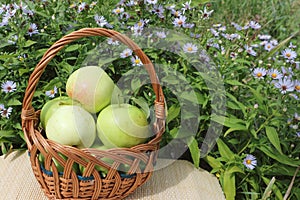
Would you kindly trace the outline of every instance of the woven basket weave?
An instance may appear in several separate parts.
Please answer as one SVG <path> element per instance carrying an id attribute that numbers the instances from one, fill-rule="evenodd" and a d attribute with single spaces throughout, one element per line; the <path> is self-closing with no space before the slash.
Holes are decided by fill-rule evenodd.
<path id="1" fill-rule="evenodd" d="M 86 28 L 73 32 L 63 37 L 52 45 L 45 53 L 35 68 L 30 77 L 24 96 L 22 108 L 22 126 L 29 152 L 32 169 L 46 196 L 50 199 L 122 199 L 132 193 L 138 187 L 147 181 L 152 175 L 159 145 L 165 126 L 165 119 L 164 96 L 152 63 L 142 50 L 131 40 L 127 37 L 115 31 L 102 28 Z M 140 58 L 150 77 L 153 89 L 157 98 L 154 103 L 155 111 L 155 121 L 153 124 L 153 128 L 155 135 L 149 142 L 129 148 L 116 148 L 107 150 L 87 149 L 79 149 L 71 146 L 63 145 L 47 139 L 43 135 L 43 130 L 38 126 L 40 110 L 35 110 L 32 105 L 33 96 L 40 78 L 46 66 L 57 53 L 66 45 L 78 39 L 91 36 L 103 36 L 112 38 L 121 42 L 131 48 L 136 55 Z M 78 171 L 74 170 L 74 165 L 85 167 L 83 174 L 78 175 Z M 108 170 L 107 174 L 104 178 L 98 170 L 99 166 Z M 125 172 L 121 173 L 116 169 L 125 164 L 129 170 Z M 112 165 L 102 162 L 101 158 L 113 159 Z M 63 172 L 59 171 L 54 160 L 58 162 L 63 168 Z M 38 158 L 43 155 L 43 162 Z"/>

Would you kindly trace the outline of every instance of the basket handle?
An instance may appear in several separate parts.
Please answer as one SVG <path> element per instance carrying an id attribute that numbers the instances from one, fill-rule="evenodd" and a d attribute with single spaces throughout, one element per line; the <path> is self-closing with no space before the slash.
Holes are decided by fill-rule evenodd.
<path id="1" fill-rule="evenodd" d="M 83 28 L 66 35 L 53 44 L 44 54 L 40 61 L 35 68 L 31 75 L 30 75 L 28 84 L 24 95 L 22 107 L 22 125 L 26 137 L 26 132 L 28 131 L 24 130 L 26 121 L 32 121 L 36 120 L 36 116 L 34 108 L 32 106 L 32 101 L 35 90 L 39 80 L 47 65 L 58 52 L 66 45 L 70 43 L 75 40 L 85 37 L 92 36 L 104 36 L 112 38 L 121 42 L 129 47 L 141 60 L 150 77 L 151 82 L 156 96 L 155 105 L 155 112 L 158 119 L 164 120 L 165 116 L 164 103 L 164 97 L 161 86 L 158 79 L 152 63 L 148 57 L 141 49 L 136 43 L 126 36 L 116 31 L 103 28 Z"/>

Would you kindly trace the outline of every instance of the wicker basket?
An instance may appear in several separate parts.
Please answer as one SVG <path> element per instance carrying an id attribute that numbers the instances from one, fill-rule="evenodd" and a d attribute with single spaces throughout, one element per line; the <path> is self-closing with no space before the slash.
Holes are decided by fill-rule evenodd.
<path id="1" fill-rule="evenodd" d="M 46 196 L 50 199 L 122 199 L 132 193 L 138 187 L 147 181 L 152 175 L 159 145 L 165 126 L 165 119 L 164 96 L 152 63 L 140 48 L 131 40 L 127 37 L 115 31 L 102 28 L 85 28 L 74 32 L 63 37 L 51 46 L 45 53 L 35 68 L 29 79 L 28 85 L 24 95 L 22 111 L 22 126 L 29 152 L 32 169 Z M 47 139 L 43 135 L 43 130 L 38 126 L 39 122 L 39 115 L 40 111 L 33 108 L 32 103 L 35 90 L 39 80 L 45 68 L 50 61 L 64 46 L 73 41 L 88 36 L 101 36 L 110 37 L 123 43 L 133 50 L 133 51 L 142 61 L 150 77 L 156 97 L 154 104 L 155 108 L 155 121 L 153 124 L 153 129 L 156 135 L 147 143 L 138 145 L 131 148 L 116 148 L 105 151 L 93 149 L 79 149 L 71 146 L 63 145 Z M 120 165 L 125 165 L 130 169 L 122 174 L 117 170 Z M 99 166 L 108 170 L 106 176 L 102 176 L 97 169 Z M 83 173 L 79 174 L 74 168 L 75 165 L 82 166 L 85 168 Z M 113 159 L 113 164 L 111 165 L 101 161 L 101 158 Z M 58 162 L 64 171 L 59 171 L 54 161 Z M 38 158 L 43 155 L 43 162 Z"/>

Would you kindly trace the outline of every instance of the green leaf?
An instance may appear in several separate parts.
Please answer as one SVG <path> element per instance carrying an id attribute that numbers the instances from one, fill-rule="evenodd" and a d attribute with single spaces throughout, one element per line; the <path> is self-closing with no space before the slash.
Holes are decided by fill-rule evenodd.
<path id="1" fill-rule="evenodd" d="M 180 112 L 181 109 L 179 105 L 175 104 L 174 104 L 168 109 L 167 120 L 166 118 L 166 123 L 168 123 L 174 119 L 179 116 Z"/>
<path id="2" fill-rule="evenodd" d="M 5 41 L 1 41 L 0 46 L 0 48 L 3 48 L 7 46 L 11 45 L 11 44 Z"/>
<path id="3" fill-rule="evenodd" d="M 8 150 L 7 149 L 4 144 L 5 143 L 0 143 L 1 145 L 1 152 L 4 154 L 6 154 Z"/>
<path id="4" fill-rule="evenodd" d="M 22 76 L 26 73 L 30 72 L 30 69 L 26 68 L 20 68 L 19 70 L 18 68 L 19 75 Z"/>
<path id="5" fill-rule="evenodd" d="M 235 200 L 236 193 L 235 178 L 235 174 L 229 172 L 230 168 L 228 169 L 226 169 L 223 176 L 223 188 L 226 198 L 226 200 Z"/>
<path id="6" fill-rule="evenodd" d="M 248 131 L 248 130 L 245 126 L 241 125 L 238 125 L 237 123 L 236 127 L 229 128 L 224 134 L 224 138 L 225 137 L 230 133 L 236 131 Z"/>
<path id="7" fill-rule="evenodd" d="M 293 195 L 295 195 L 295 199 L 300 199 L 300 188 L 294 187 L 293 188 Z"/>
<path id="8" fill-rule="evenodd" d="M 0 130 L 0 139 L 6 137 L 15 137 L 14 131 L 10 130 Z"/>
<path id="9" fill-rule="evenodd" d="M 137 79 L 132 79 L 131 84 L 131 89 L 134 91 L 138 90 L 141 86 L 141 83 L 140 79 L 139 79 L 135 78 Z"/>
<path id="10" fill-rule="evenodd" d="M 7 104 L 9 106 L 17 106 L 22 105 L 22 102 L 15 98 L 13 98 L 9 100 Z"/>
<path id="11" fill-rule="evenodd" d="M 252 93 L 256 101 L 257 101 L 259 105 L 263 105 L 263 97 L 260 93 L 260 92 L 250 87 L 248 87 Z"/>
<path id="12" fill-rule="evenodd" d="M 200 149 L 199 149 L 197 140 L 193 137 L 191 137 L 188 142 L 188 145 L 191 155 L 194 165 L 197 168 L 199 168 L 200 160 Z"/>
<path id="13" fill-rule="evenodd" d="M 67 73 L 67 74 L 71 74 L 73 72 L 74 68 L 75 67 L 69 64 L 69 63 L 65 61 L 61 61 L 58 65 L 59 67 L 63 69 L 63 71 Z"/>
<path id="14" fill-rule="evenodd" d="M 194 91 L 182 91 L 184 92 L 180 93 L 180 98 L 186 99 L 187 100 L 193 103 L 199 104 L 199 102 L 197 96 Z"/>
<path id="15" fill-rule="evenodd" d="M 277 184 L 273 184 L 272 186 L 272 190 L 274 193 L 276 197 L 276 199 L 283 199 L 283 196 L 280 191 L 276 185 Z M 266 183 L 264 184 L 269 185 L 270 183 L 272 184 L 271 180 L 265 177 L 262 177 L 262 180 Z"/>
<path id="16" fill-rule="evenodd" d="M 224 125 L 225 119 L 229 119 L 226 117 L 214 114 L 211 116 L 211 120 L 223 125 Z"/>
<path id="17" fill-rule="evenodd" d="M 168 75 L 166 76 L 161 79 L 162 81 L 171 85 L 181 84 L 180 83 L 180 82 L 177 76 L 173 75 Z"/>
<path id="18" fill-rule="evenodd" d="M 51 90 L 55 87 L 54 86 L 58 87 L 58 88 L 62 86 L 62 85 L 61 81 L 59 77 L 56 77 L 54 78 L 47 83 L 43 88 L 45 91 L 50 90 Z"/>
<path id="19" fill-rule="evenodd" d="M 229 173 L 238 173 L 236 172 L 240 173 L 245 174 L 244 170 L 239 167 L 235 165 L 233 165 L 231 166 L 227 169 L 228 174 Z"/>
<path id="20" fill-rule="evenodd" d="M 43 12 L 38 12 L 40 11 L 35 10 L 35 13 L 39 15 L 40 15 L 46 19 L 50 18 L 49 17 L 48 15 Z"/>
<path id="21" fill-rule="evenodd" d="M 270 197 L 272 190 L 272 188 L 275 182 L 275 177 L 273 177 L 269 183 L 263 194 L 262 198 L 260 199 L 265 200 L 266 200 Z"/>
<path id="22" fill-rule="evenodd" d="M 235 86 L 238 86 L 236 85 L 240 86 L 244 86 L 244 84 L 236 80 L 225 80 L 225 83 Z"/>
<path id="23" fill-rule="evenodd" d="M 230 100 L 232 100 L 234 102 L 243 113 L 245 116 L 246 114 L 246 106 L 237 100 L 235 96 L 234 96 L 229 93 L 225 94 L 228 95 L 226 96 L 230 98 Z"/>
<path id="24" fill-rule="evenodd" d="M 203 96 L 205 95 L 198 92 L 196 93 L 198 104 L 202 104 L 202 105 L 206 103 L 207 101 L 208 103 L 207 99 L 209 99 L 205 96 Z"/>
<path id="25" fill-rule="evenodd" d="M 205 160 L 213 169 L 219 169 L 223 167 L 221 166 L 223 166 L 221 162 L 211 156 L 207 156 L 206 155 Z"/>
<path id="26" fill-rule="evenodd" d="M 283 154 L 281 147 L 280 142 L 277 131 L 276 130 L 274 127 L 266 126 L 265 129 L 266 130 L 266 134 L 268 138 L 271 143 L 277 150 L 279 152 L 282 154 Z"/>
<path id="27" fill-rule="evenodd" d="M 180 128 L 176 127 L 174 128 L 171 130 L 170 131 L 170 135 L 173 137 L 171 138 L 176 138 L 178 135 L 179 129 Z"/>
<path id="28" fill-rule="evenodd" d="M 228 160 L 230 160 L 234 158 L 234 154 L 226 144 L 219 138 L 217 141 L 217 143 L 218 149 L 221 155 L 221 157 L 226 158 Z"/>
<path id="29" fill-rule="evenodd" d="M 294 167 L 298 167 L 300 164 L 300 160 L 297 160 L 290 158 L 287 156 L 283 154 L 281 154 L 277 151 L 271 147 L 266 145 L 261 146 L 257 147 L 269 157 L 274 159 L 283 164 L 288 165 Z"/>
<path id="30" fill-rule="evenodd" d="M 264 60 L 265 60 L 272 56 L 281 48 L 286 45 L 286 43 L 290 41 L 293 37 L 297 35 L 300 31 L 297 31 L 297 32 L 293 34 L 289 37 L 284 40 L 274 47 L 263 59 Z"/>
<path id="31" fill-rule="evenodd" d="M 37 43 L 36 41 L 29 40 L 28 39 L 25 43 L 24 47 L 29 47 Z"/>
<path id="32" fill-rule="evenodd" d="M 110 57 L 106 58 L 103 58 L 99 59 L 98 64 L 98 66 L 102 66 L 108 63 L 111 63 L 115 60 L 117 59 L 114 57 L 110 58 Z M 113 70 L 118 70 L 114 68 Z"/>
<path id="33" fill-rule="evenodd" d="M 65 52 L 70 52 L 75 51 L 81 46 L 78 44 L 74 44 L 69 46 L 65 49 Z"/>
<path id="34" fill-rule="evenodd" d="M 281 163 L 276 162 L 278 163 L 274 164 L 273 164 L 271 168 L 267 167 L 265 168 L 267 169 L 263 169 L 264 172 L 262 173 L 266 176 L 277 176 L 279 173 L 282 176 L 288 176 L 293 177 L 296 169 L 296 167 L 292 167 Z M 298 174 L 298 177 L 300 177 L 300 174 Z"/>
<path id="35" fill-rule="evenodd" d="M 0 55 L 0 60 L 6 61 L 7 60 L 11 58 L 15 58 L 17 56 L 13 54 L 7 55 L 9 54 L 2 54 L 4 55 Z"/>
<path id="36" fill-rule="evenodd" d="M 195 1 L 191 1 L 191 6 L 194 7 L 199 5 L 200 4 L 205 4 L 211 2 L 211 0 L 197 0 Z"/>
<path id="37" fill-rule="evenodd" d="M 137 97 L 139 98 L 132 97 L 131 100 L 132 98 L 133 102 L 137 104 L 144 112 L 147 118 L 150 116 L 150 111 L 149 106 L 146 101 L 143 97 Z"/>
<path id="38" fill-rule="evenodd" d="M 240 110 L 240 107 L 235 103 L 231 101 L 227 101 L 226 103 L 228 108 L 235 110 Z"/>
<path id="39" fill-rule="evenodd" d="M 226 127 L 230 128 L 234 128 L 239 127 L 241 130 L 243 126 L 243 129 L 246 129 L 245 121 L 244 120 L 231 117 L 226 117 L 218 115 L 212 114 L 211 116 L 211 120 L 223 125 Z"/>

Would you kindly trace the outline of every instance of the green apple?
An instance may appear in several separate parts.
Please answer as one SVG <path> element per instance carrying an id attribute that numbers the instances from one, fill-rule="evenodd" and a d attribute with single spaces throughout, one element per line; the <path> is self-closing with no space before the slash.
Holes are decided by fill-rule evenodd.
<path id="1" fill-rule="evenodd" d="M 55 98 L 45 103 L 41 110 L 40 117 L 41 126 L 45 129 L 47 122 L 51 116 L 60 106 L 67 105 L 80 105 L 80 103 L 74 100 L 67 96 L 61 96 L 56 98 Z"/>
<path id="2" fill-rule="evenodd" d="M 108 171 L 108 169 L 104 167 L 97 165 L 96 164 L 95 169 L 99 172 L 101 172 L 102 176 L 104 176 L 105 177 Z M 102 157 L 100 160 L 105 163 L 111 166 L 113 163 L 115 161 L 106 157 Z M 103 145 L 94 145 L 90 147 L 92 148 L 100 150 L 104 150 L 104 151 L 109 149 L 109 148 Z M 82 175 L 85 169 L 85 167 L 81 165 L 80 164 L 79 168 Z M 91 154 L 95 156 L 97 155 Z"/>
<path id="3" fill-rule="evenodd" d="M 128 172 L 130 168 L 130 166 L 126 164 L 121 163 L 118 168 L 118 171 L 122 172 L 120 173 Z M 106 150 L 111 149 L 106 146 L 102 144 L 103 145 L 96 144 L 91 147 L 92 148 L 93 148 L 101 150 Z M 100 159 L 102 160 L 100 161 L 103 161 L 111 166 L 113 164 L 114 160 L 111 159 L 106 157 L 104 157 Z M 108 170 L 105 168 L 104 167 L 96 166 L 96 169 L 99 171 L 104 172 L 101 174 L 103 175 L 103 173 L 105 174 L 107 174 Z"/>
<path id="4" fill-rule="evenodd" d="M 99 114 L 97 120 L 97 130 L 98 136 L 104 145 L 110 148 L 117 147 L 130 147 L 146 142 L 151 135 L 151 133 L 148 127 L 147 117 L 143 111 L 137 107 L 129 104 L 112 104 L 103 109 Z"/>
<path id="5" fill-rule="evenodd" d="M 74 105 L 65 105 L 59 107 L 52 115 L 47 122 L 46 129 L 46 134 L 47 138 L 57 142 L 64 145 L 76 145 L 84 147 L 89 147 L 93 144 L 96 137 L 96 128 L 95 121 L 92 115 L 80 106 Z"/>
<path id="6" fill-rule="evenodd" d="M 53 161 L 58 172 L 62 173 L 64 171 L 64 167 L 60 164 L 58 160 L 54 158 L 52 158 Z M 75 173 L 78 174 L 79 172 L 79 167 L 77 163 L 73 163 L 73 164 L 72 168 Z M 44 166 L 45 159 L 43 155 L 40 153 L 38 156 L 39 162 Z M 67 158 L 65 155 L 64 155 L 60 153 L 58 153 L 60 157 L 62 157 L 66 162 Z"/>
<path id="7" fill-rule="evenodd" d="M 95 66 L 86 66 L 88 67 L 83 67 L 73 72 L 69 77 L 66 84 L 66 91 L 68 96 L 80 102 L 84 108 L 88 111 L 92 113 L 96 113 L 105 107 L 110 103 L 113 91 L 115 86 L 114 83 L 104 70 L 99 67 Z"/>

